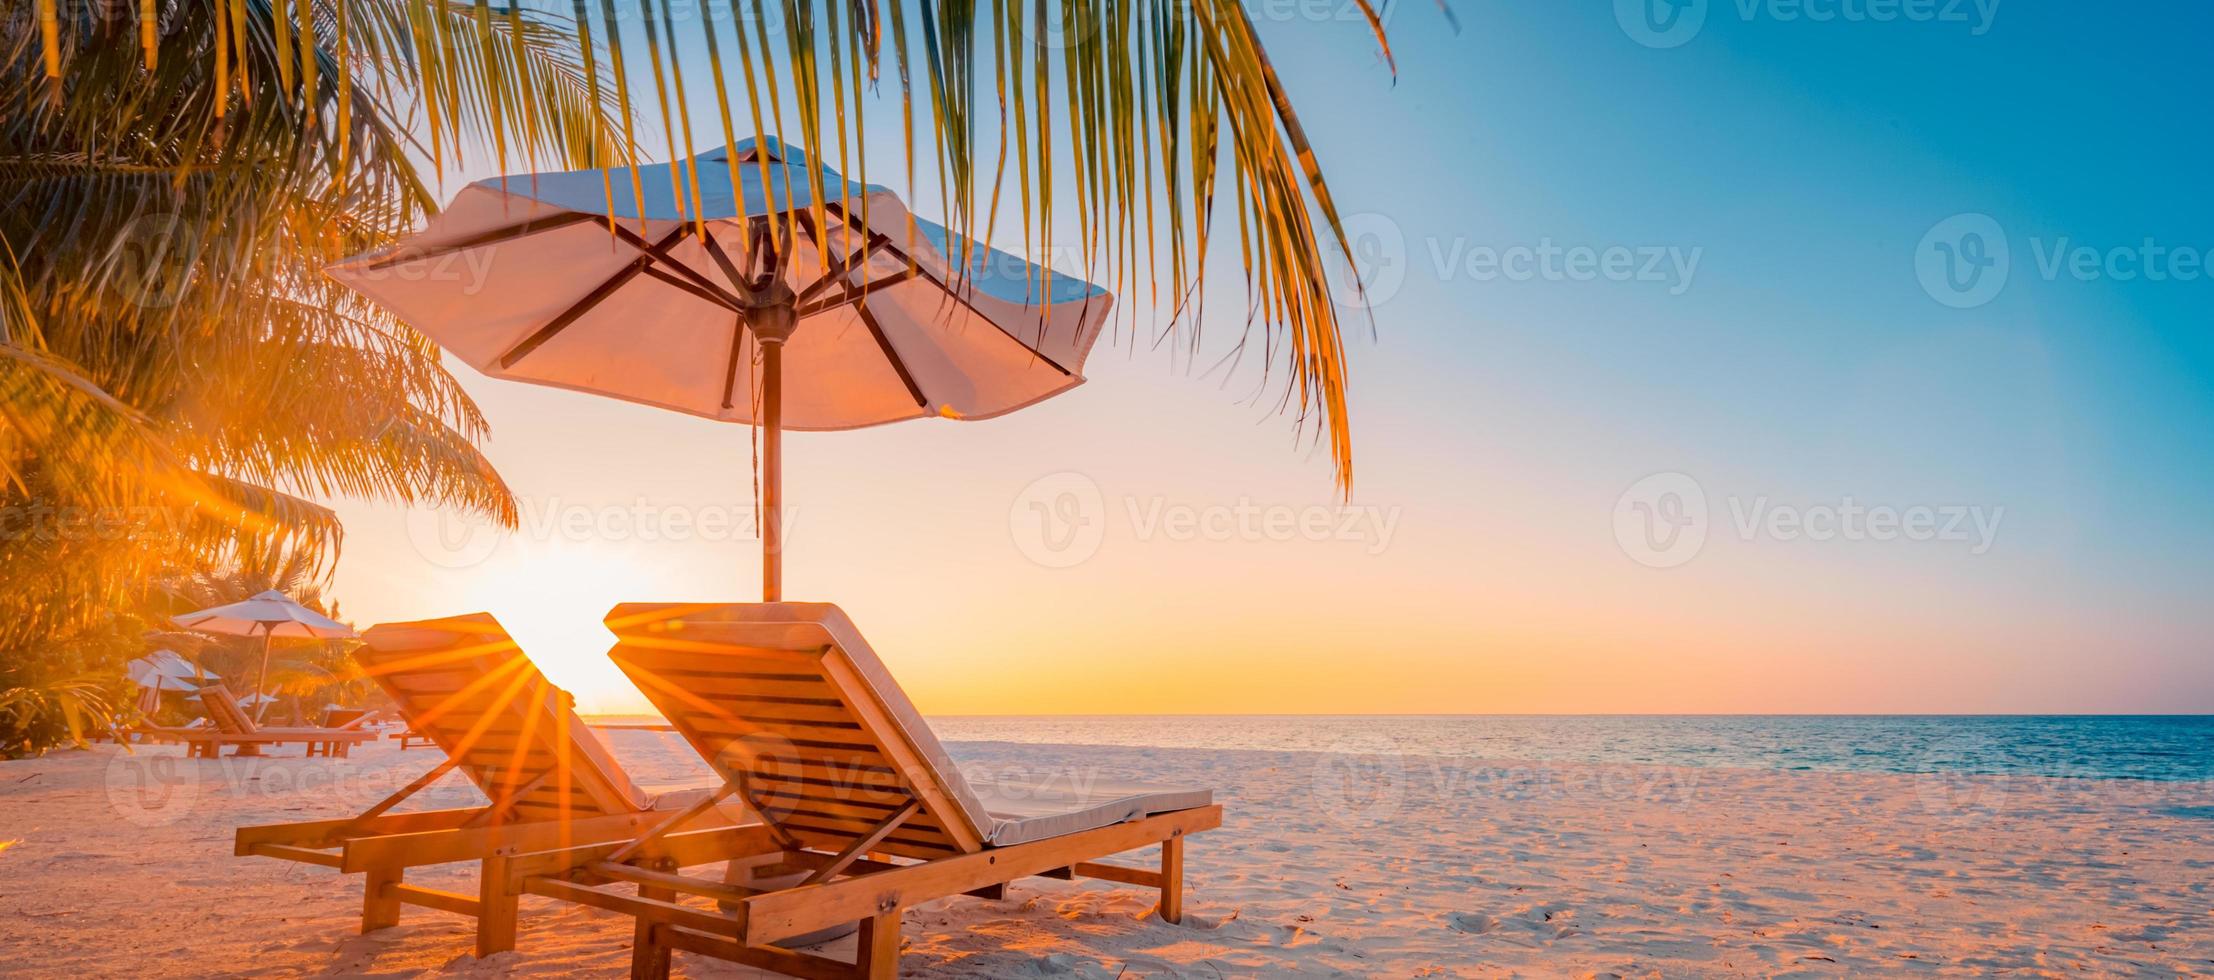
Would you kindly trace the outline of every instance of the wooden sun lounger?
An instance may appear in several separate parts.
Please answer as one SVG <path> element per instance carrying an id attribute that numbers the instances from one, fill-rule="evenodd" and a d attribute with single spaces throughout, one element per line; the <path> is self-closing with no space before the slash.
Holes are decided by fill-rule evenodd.
<path id="1" fill-rule="evenodd" d="M 610 656 L 725 782 L 712 796 L 742 799 L 760 823 L 684 832 L 674 816 L 637 840 L 517 854 L 505 866 L 509 888 L 634 916 L 633 978 L 666 978 L 675 949 L 796 976 L 881 978 L 897 976 L 901 911 L 917 903 L 960 894 L 1001 899 L 1006 883 L 1025 876 L 1087 877 L 1158 889 L 1163 920 L 1181 919 L 1184 837 L 1220 826 L 1222 811 L 1206 791 L 1131 790 L 1097 794 L 1058 808 L 968 785 L 843 612 L 828 604 L 619 605 L 606 621 L 620 639 Z M 778 946 L 856 922 L 861 938 L 852 963 Z M 1158 869 L 1097 863 L 1111 854 L 1159 846 Z M 683 868 L 730 862 L 720 878 L 683 874 Z"/>
<path id="2" fill-rule="evenodd" d="M 517 908 L 515 894 L 505 889 L 508 854 L 631 839 L 682 811 L 681 827 L 695 831 L 733 822 L 706 807 L 691 808 L 707 791 L 651 796 L 640 790 L 491 615 L 477 614 L 438 620 L 380 625 L 369 630 L 354 656 L 393 699 L 409 725 L 444 749 L 447 760 L 358 816 L 346 819 L 238 828 L 234 852 L 304 862 L 364 875 L 363 932 L 396 925 L 404 904 L 477 917 L 477 953 L 481 956 L 514 948 Z M 466 775 L 490 802 L 484 807 L 398 813 L 388 811 L 456 769 Z M 476 896 L 421 887 L 403 881 L 407 868 L 480 861 L 482 886 Z"/>
<path id="3" fill-rule="evenodd" d="M 205 728 L 173 728 L 143 727 L 139 730 L 152 740 L 185 743 L 188 757 L 216 758 L 224 746 L 236 746 L 235 755 L 258 755 L 262 746 L 303 742 L 308 756 L 346 757 L 352 745 L 377 739 L 378 732 L 367 730 L 358 722 L 334 728 L 260 726 L 224 685 L 216 684 L 203 687 L 199 693 L 211 724 Z"/>

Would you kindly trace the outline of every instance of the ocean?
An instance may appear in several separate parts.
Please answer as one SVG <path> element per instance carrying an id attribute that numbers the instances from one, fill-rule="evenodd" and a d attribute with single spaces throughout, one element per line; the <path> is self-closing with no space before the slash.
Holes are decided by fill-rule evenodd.
<path id="1" fill-rule="evenodd" d="M 2164 781 L 2214 779 L 2214 716 L 1830 716 L 1483 715 L 1479 716 L 935 716 L 930 722 L 942 740 L 1328 752 L 1456 757 L 1508 761 L 1558 761 L 1768 769 L 1933 773 L 1986 773 Z"/>
<path id="2" fill-rule="evenodd" d="M 1357 716 L 1253 715 L 933 716 L 929 724 L 944 742 L 986 742 L 1322 752 L 1482 759 L 1511 762 L 1617 763 L 1782 770 L 2000 774 L 2169 781 L 2214 780 L 2214 715 L 2065 715 L 2047 716 L 1559 715 Z M 592 716 L 595 727 L 650 728 L 665 724 L 657 715 Z"/>

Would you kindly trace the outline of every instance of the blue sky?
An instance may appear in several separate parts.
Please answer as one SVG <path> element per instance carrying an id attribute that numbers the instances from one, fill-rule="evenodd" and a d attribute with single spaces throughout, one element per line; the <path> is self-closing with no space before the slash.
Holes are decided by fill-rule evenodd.
<path id="1" fill-rule="evenodd" d="M 2214 711 L 2206 492 L 2214 475 L 2214 282 L 2176 256 L 2214 249 L 2206 179 L 2208 8 L 1709 0 L 1676 47 L 1641 44 L 1635 3 L 1453 4 L 1457 34 L 1427 0 L 1400 0 L 1389 12 L 1399 79 L 1389 78 L 1356 13 L 1342 1 L 1250 5 L 1318 149 L 1374 292 L 1375 335 L 1352 343 L 1357 516 L 1377 519 L 1350 539 L 1178 538 L 1148 515 L 1261 506 L 1303 513 L 1335 506 L 1325 461 L 1295 445 L 1289 423 L 1154 352 L 1122 347 L 1093 355 L 1087 387 L 1011 418 L 973 425 L 922 423 L 793 440 L 792 495 L 809 513 L 794 537 L 793 593 L 838 601 L 889 650 L 929 711 Z M 523 537 L 464 567 L 425 561 L 400 512 L 354 505 L 340 594 L 368 620 L 491 608 L 553 652 L 556 679 L 588 691 L 606 677 L 596 611 L 622 599 L 741 598 L 752 589 L 752 544 Z M 470 377 L 495 426 L 491 454 L 529 501 L 695 507 L 747 502 L 744 431 Z M 1020 510 L 1039 479 L 1074 472 L 1100 489 L 1106 538 L 1095 557 L 1046 568 L 1023 551 Z M 1961 293 L 1926 275 L 1975 231 L 2007 252 L 2004 287 Z M 1679 514 L 1685 480 L 1705 506 L 1701 546 L 1654 554 L 1652 514 Z M 2138 271 L 2149 240 L 2168 280 L 2078 274 L 2047 257 L 2088 247 L 2097 265 Z M 1931 523 L 1921 530 L 1810 532 L 1871 507 Z M 1221 684 L 1140 684 L 1153 663 L 1219 665 Z M 1216 281 L 1213 332 L 1237 329 L 1235 279 Z M 1491 264 L 1558 251 L 1554 272 L 1507 275 Z M 897 186 L 897 151 L 880 143 L 870 178 Z"/>

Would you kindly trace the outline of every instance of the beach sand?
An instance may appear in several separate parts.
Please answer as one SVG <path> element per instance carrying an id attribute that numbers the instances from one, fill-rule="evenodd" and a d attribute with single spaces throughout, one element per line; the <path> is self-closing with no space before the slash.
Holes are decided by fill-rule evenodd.
<path id="1" fill-rule="evenodd" d="M 2214 974 L 2214 790 L 2210 784 L 1514 763 L 1377 755 L 953 743 L 966 768 L 1211 785 L 1227 809 L 1225 826 L 1190 842 L 1187 922 L 1172 927 L 1152 916 L 1153 892 L 1101 883 L 1025 879 L 998 902 L 965 898 L 930 902 L 907 912 L 902 970 L 907 976 L 1570 976 L 1919 975 L 2158 976 Z M 0 920 L 0 973 L 37 976 L 624 975 L 631 933 L 628 919 L 526 897 L 519 950 L 481 961 L 470 955 L 469 920 L 412 908 L 399 928 L 356 935 L 361 882 L 318 867 L 231 855 L 231 829 L 242 824 L 341 817 L 359 811 L 439 761 L 435 748 L 401 752 L 385 741 L 338 760 L 280 758 L 185 761 L 174 747 L 74 751 L 0 765 L 0 844 Z M 705 772 L 669 735 L 625 730 L 608 737 L 641 782 L 682 784 Z M 679 953 L 679 976 L 750 976 L 754 972 Z M 469 805 L 475 790 L 451 778 L 414 805 Z M 468 879 L 459 871 L 410 877 L 454 888 Z"/>

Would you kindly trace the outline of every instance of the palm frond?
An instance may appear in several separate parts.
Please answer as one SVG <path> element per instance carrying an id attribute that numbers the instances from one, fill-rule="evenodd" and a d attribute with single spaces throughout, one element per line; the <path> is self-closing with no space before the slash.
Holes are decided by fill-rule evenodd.
<path id="1" fill-rule="evenodd" d="M 705 77 L 714 83 L 713 137 L 783 136 L 789 107 L 799 139 L 847 174 L 868 174 L 863 146 L 887 52 L 901 87 L 896 103 L 910 187 L 923 158 L 937 171 L 947 222 L 973 239 L 977 223 L 994 234 L 1002 202 L 1014 202 L 1024 248 L 1035 255 L 1074 254 L 1074 264 L 1120 291 L 1133 318 L 1153 307 L 1166 321 L 1154 334 L 1198 344 L 1217 207 L 1234 214 L 1248 307 L 1235 356 L 1252 351 L 1282 385 L 1282 404 L 1329 446 L 1339 489 L 1350 493 L 1352 466 L 1343 311 L 1362 299 L 1332 295 L 1323 269 L 1345 253 L 1344 229 L 1322 166 L 1242 0 L 940 0 L 885 10 L 865 0 L 700 0 L 701 49 L 680 43 L 670 0 L 648 0 L 630 18 L 611 1 L 571 0 L 573 21 L 483 0 L 311 0 L 319 17 L 290 24 L 263 0 L 220 0 L 244 12 L 236 76 L 293 103 L 292 122 L 323 145 L 310 162 L 328 168 L 356 138 L 369 155 L 390 164 L 394 147 L 368 144 L 412 123 L 441 172 L 462 161 L 465 147 L 488 145 L 503 171 L 513 156 L 605 168 L 609 194 L 624 173 L 637 183 L 633 77 L 650 79 L 662 137 L 656 150 L 676 159 L 702 147 L 683 89 Z M 220 40 L 215 31 L 163 35 L 156 52 L 93 44 L 94 25 L 84 15 L 59 17 L 38 43 L 65 90 L 80 58 L 176 81 L 175 94 L 146 100 L 172 110 L 165 139 L 189 140 L 228 106 L 205 76 L 231 63 L 203 54 Z M 396 93 L 420 93 L 421 119 L 386 118 L 335 141 L 324 136 L 332 104 L 348 87 L 363 108 L 390 110 Z M 293 46 L 322 50 L 341 24 L 352 39 L 347 55 L 309 59 L 293 79 Z M 1353 0 L 1389 69 L 1393 59 L 1382 16 L 1372 0 Z M 993 99 L 996 136 L 978 136 L 979 98 Z M 100 109 L 63 97 L 64 111 L 91 118 Z M 1054 239 L 1061 216 L 1076 223 L 1074 243 Z M 46 89 L 33 86 L 17 102 L 35 107 Z M 697 186 L 676 187 L 679 201 L 696 201 Z M 1143 279 L 1145 305 L 1129 301 Z"/>

